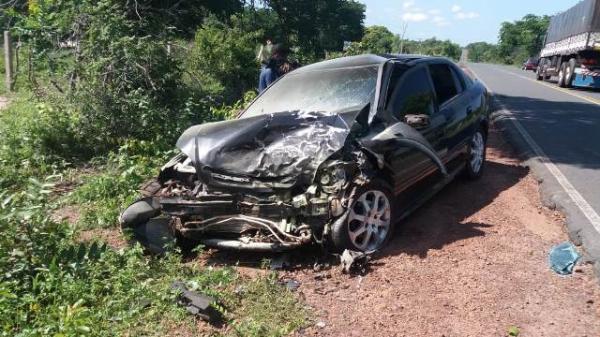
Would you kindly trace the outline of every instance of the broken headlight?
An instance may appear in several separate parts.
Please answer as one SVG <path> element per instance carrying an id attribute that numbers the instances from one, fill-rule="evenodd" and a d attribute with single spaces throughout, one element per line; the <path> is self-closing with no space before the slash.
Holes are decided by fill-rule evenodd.
<path id="1" fill-rule="evenodd" d="M 347 173 L 344 167 L 340 165 L 336 165 L 336 163 L 333 163 L 329 165 L 324 165 L 320 172 L 318 176 L 318 182 L 323 191 L 330 194 L 334 193 L 338 191 L 345 185 Z"/>

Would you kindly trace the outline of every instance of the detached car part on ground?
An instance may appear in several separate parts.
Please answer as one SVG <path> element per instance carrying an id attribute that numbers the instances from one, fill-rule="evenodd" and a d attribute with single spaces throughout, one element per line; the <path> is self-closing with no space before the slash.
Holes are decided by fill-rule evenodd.
<path id="1" fill-rule="evenodd" d="M 481 84 L 473 81 L 452 63 L 444 59 L 418 56 L 385 56 L 364 55 L 323 62 L 301 68 L 281 78 L 264 92 L 235 120 L 197 125 L 185 131 L 176 144 L 182 152 L 163 167 L 157 179 L 142 188 L 144 197 L 124 211 L 120 218 L 122 228 L 133 231 L 133 236 L 151 251 L 160 252 L 172 241 L 199 243 L 210 247 L 259 251 L 282 251 L 313 243 L 337 250 L 346 249 L 369 252 L 379 250 L 390 238 L 395 222 L 411 212 L 461 172 L 472 178 L 478 177 L 483 169 L 489 115 L 488 94 Z"/>

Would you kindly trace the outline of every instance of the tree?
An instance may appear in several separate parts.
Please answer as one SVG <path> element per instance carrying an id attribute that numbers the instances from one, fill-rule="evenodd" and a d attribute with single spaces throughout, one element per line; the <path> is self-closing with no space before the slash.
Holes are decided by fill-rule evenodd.
<path id="1" fill-rule="evenodd" d="M 325 51 L 342 51 L 344 41 L 351 41 L 360 39 L 364 28 L 363 23 L 365 16 L 365 5 L 353 0 L 264 0 L 264 3 L 276 13 L 279 24 L 287 43 L 298 46 L 302 56 L 308 60 L 312 61 L 325 57 Z"/>
<path id="2" fill-rule="evenodd" d="M 408 40 L 404 42 L 404 52 L 410 54 L 419 54 L 435 56 L 441 56 L 451 58 L 457 60 L 459 59 L 462 51 L 461 47 L 457 44 L 452 42 L 449 40 L 439 40 L 435 38 L 431 38 L 424 40 L 420 41 Z"/>
<path id="3" fill-rule="evenodd" d="M 503 22 L 499 34 L 499 43 L 498 48 L 499 56 L 503 58 L 503 61 L 509 64 L 522 61 L 528 57 L 538 55 L 543 45 L 544 39 L 549 23 L 550 18 L 547 16 L 537 16 L 529 13 L 523 19 L 512 22 Z"/>
<path id="4" fill-rule="evenodd" d="M 498 62 L 499 58 L 498 53 L 498 49 L 497 45 L 492 44 L 485 42 L 477 42 L 467 45 L 466 47 L 469 51 L 469 61 L 476 62 Z"/>
<path id="5" fill-rule="evenodd" d="M 386 27 L 382 26 L 371 26 L 366 28 L 365 33 L 361 41 L 362 48 L 363 52 L 380 54 L 389 53 L 393 51 L 394 44 L 396 37 Z"/>
<path id="6" fill-rule="evenodd" d="M 216 20 L 209 20 L 196 32 L 193 46 L 187 58 L 187 68 L 198 82 L 199 81 L 204 90 L 215 96 L 223 96 L 225 103 L 231 103 L 240 98 L 245 92 L 254 88 L 257 82 L 259 68 L 255 58 L 255 48 L 259 32 L 245 32 L 240 28 L 236 18 L 233 18 L 233 27 L 228 26 Z"/>

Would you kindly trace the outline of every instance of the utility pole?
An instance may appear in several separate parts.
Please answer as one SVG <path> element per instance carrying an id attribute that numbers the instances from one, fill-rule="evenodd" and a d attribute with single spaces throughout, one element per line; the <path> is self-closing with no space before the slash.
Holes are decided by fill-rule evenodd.
<path id="1" fill-rule="evenodd" d="M 400 44 L 400 54 L 403 54 L 404 52 L 404 41 L 406 32 L 408 25 L 408 23 L 407 22 L 403 22 L 402 26 L 401 24 Z"/>
<path id="2" fill-rule="evenodd" d="M 4 43 L 5 65 L 6 86 L 6 90 L 9 92 L 12 91 L 13 85 L 13 73 L 12 75 L 13 70 L 12 65 L 13 67 L 12 58 L 12 43 L 10 33 L 7 29 L 4 33 Z"/>

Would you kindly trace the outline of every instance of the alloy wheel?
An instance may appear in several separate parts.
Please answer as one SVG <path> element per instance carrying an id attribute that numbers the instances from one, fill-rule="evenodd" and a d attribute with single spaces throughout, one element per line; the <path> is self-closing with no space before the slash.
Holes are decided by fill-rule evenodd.
<path id="1" fill-rule="evenodd" d="M 471 151 L 470 156 L 471 154 L 470 163 L 471 169 L 474 173 L 478 173 L 481 169 L 484 160 L 485 144 L 483 136 L 480 132 L 476 132 L 473 136 L 471 142 Z"/>
<path id="2" fill-rule="evenodd" d="M 391 216 L 391 206 L 390 201 L 384 192 L 376 190 L 368 190 L 360 195 L 353 204 L 348 219 L 348 234 L 351 242 L 354 246 L 362 251 L 368 252 L 377 250 L 382 246 L 390 232 Z"/>

